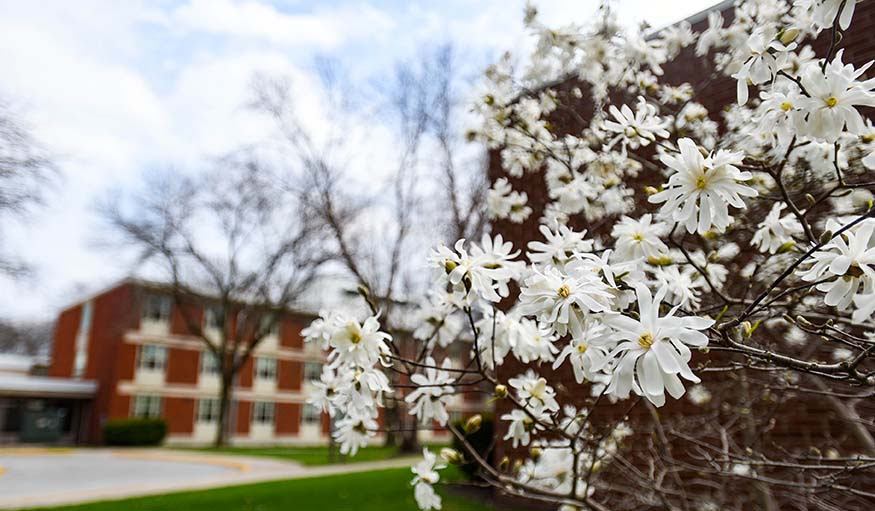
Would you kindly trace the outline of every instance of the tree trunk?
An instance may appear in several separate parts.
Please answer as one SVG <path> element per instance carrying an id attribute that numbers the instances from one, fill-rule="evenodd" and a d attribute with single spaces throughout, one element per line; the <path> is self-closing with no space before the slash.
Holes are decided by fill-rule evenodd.
<path id="1" fill-rule="evenodd" d="M 214 443 L 214 447 L 221 447 L 226 444 L 228 417 L 229 415 L 232 392 L 233 374 L 224 374 L 228 371 L 224 371 L 220 382 L 219 413 L 217 420 L 217 428 Z"/>

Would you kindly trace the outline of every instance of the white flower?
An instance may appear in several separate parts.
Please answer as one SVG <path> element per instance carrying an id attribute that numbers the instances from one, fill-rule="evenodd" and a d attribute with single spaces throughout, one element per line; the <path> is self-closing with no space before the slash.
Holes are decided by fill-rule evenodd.
<path id="1" fill-rule="evenodd" d="M 335 414 L 335 408 L 332 404 L 332 402 L 342 384 L 343 379 L 336 374 L 333 368 L 326 364 L 323 367 L 320 381 L 311 383 L 316 390 L 308 396 L 307 402 L 319 408 L 323 411 L 327 412 L 333 417 Z"/>
<path id="2" fill-rule="evenodd" d="M 425 361 L 425 374 L 415 374 L 411 376 L 411 382 L 418 386 L 404 399 L 408 403 L 416 403 L 409 409 L 409 414 L 415 415 L 421 424 L 429 424 L 433 420 L 444 426 L 450 418 L 445 407 L 450 403 L 455 389 L 450 385 L 455 380 L 447 371 L 435 368 L 436 363 L 432 357 L 427 357 Z M 441 369 L 448 369 L 452 367 L 452 361 L 446 357 L 441 365 Z"/>
<path id="3" fill-rule="evenodd" d="M 455 245 L 455 252 L 443 246 L 434 251 L 429 258 L 430 263 L 437 268 L 438 285 L 449 283 L 460 297 L 470 300 L 472 291 L 487 301 L 498 302 L 509 293 L 508 282 L 517 278 L 522 267 L 522 262 L 512 260 L 518 255 L 520 251 L 514 251 L 511 242 L 504 242 L 500 234 L 493 239 L 484 233 L 480 245 L 470 243 L 470 255 L 465 249 L 465 239 L 458 240 Z"/>
<path id="4" fill-rule="evenodd" d="M 847 30 L 850 24 L 855 8 L 857 0 L 797 0 L 797 4 L 803 6 L 814 7 L 813 12 L 813 21 L 818 30 L 822 30 L 831 27 L 839 13 L 839 8 L 844 4 L 839 20 L 839 27 L 843 30 Z"/>
<path id="5" fill-rule="evenodd" d="M 667 233 L 667 226 L 661 222 L 652 222 L 652 214 L 643 214 L 638 221 L 625 215 L 614 225 L 611 235 L 616 240 L 615 247 L 617 256 L 624 260 L 658 258 L 668 252 L 668 248 L 659 238 Z"/>
<path id="6" fill-rule="evenodd" d="M 375 419 L 369 416 L 358 416 L 351 413 L 337 422 L 337 428 L 334 433 L 334 437 L 340 444 L 340 453 L 355 456 L 359 448 L 366 446 L 371 438 L 375 436 L 374 430 L 377 430 L 378 425 Z"/>
<path id="7" fill-rule="evenodd" d="M 502 415 L 501 419 L 510 421 L 507 434 L 502 438 L 505 440 L 512 439 L 514 449 L 520 445 L 527 446 L 531 441 L 531 434 L 536 431 L 543 430 L 539 422 L 546 422 L 550 418 L 543 412 L 535 410 L 529 410 L 539 421 L 534 420 L 531 416 L 524 411 L 519 409 L 514 409 L 508 414 Z"/>
<path id="8" fill-rule="evenodd" d="M 871 91 L 875 86 L 875 80 L 856 81 L 871 65 L 871 61 L 856 71 L 851 64 L 844 65 L 841 60 L 844 50 L 840 50 L 833 61 L 827 65 L 824 72 L 816 62 L 809 63 L 801 74 L 801 83 L 810 97 L 801 96 L 798 100 L 800 109 L 808 114 L 800 123 L 799 129 L 808 135 L 829 142 L 837 140 L 845 126 L 850 133 L 862 134 L 866 128 L 863 118 L 856 108 L 858 106 L 875 106 L 875 96 Z"/>
<path id="9" fill-rule="evenodd" d="M 559 411 L 559 406 L 555 398 L 555 392 L 553 388 L 547 384 L 546 379 L 537 375 L 530 369 L 524 374 L 508 380 L 511 386 L 516 389 L 518 398 L 525 403 L 530 410 L 540 411 Z"/>
<path id="10" fill-rule="evenodd" d="M 458 337 L 464 326 L 462 318 L 454 313 L 458 304 L 454 303 L 452 295 L 445 293 L 434 293 L 431 298 L 430 303 L 422 307 L 413 335 L 416 339 L 427 342 L 431 345 L 437 344 L 442 347 L 446 347 Z"/>
<path id="11" fill-rule="evenodd" d="M 527 205 L 528 198 L 525 192 L 513 191 L 511 186 L 507 179 L 502 177 L 496 180 L 486 196 L 487 212 L 490 219 L 509 219 L 514 223 L 521 223 L 532 213 L 532 209 Z"/>
<path id="12" fill-rule="evenodd" d="M 426 448 L 423 448 L 423 460 L 410 469 L 415 475 L 411 483 L 414 487 L 414 494 L 417 504 L 421 510 L 426 511 L 433 509 L 441 510 L 441 498 L 435 492 L 432 485 L 439 482 L 440 477 L 437 471 L 446 467 L 444 463 L 438 461 L 437 456 Z"/>
<path id="13" fill-rule="evenodd" d="M 677 306 L 670 310 L 666 316 L 660 317 L 659 307 L 667 291 L 663 287 L 654 298 L 646 286 L 639 284 L 635 287 L 638 300 L 639 320 L 623 315 L 609 315 L 604 318 L 605 323 L 616 330 L 612 337 L 620 344 L 610 353 L 610 358 L 619 357 L 614 368 L 608 392 L 625 399 L 633 389 L 638 394 L 642 394 L 655 405 L 662 406 L 665 401 L 664 391 L 668 390 L 673 397 L 678 398 L 684 393 L 684 387 L 677 375 L 696 383 L 700 382 L 687 365 L 692 356 L 688 345 L 698 347 L 707 346 L 708 337 L 699 331 L 713 326 L 714 320 L 698 317 L 674 317 Z"/>
<path id="14" fill-rule="evenodd" d="M 871 318 L 875 312 L 875 292 L 872 293 L 856 295 L 854 298 L 854 303 L 857 308 L 853 315 L 853 320 L 856 322 L 861 323 L 865 322 Z"/>
<path id="15" fill-rule="evenodd" d="M 802 228 L 800 223 L 794 215 L 788 214 L 781 217 L 781 212 L 785 208 L 785 204 L 781 202 L 777 202 L 772 208 L 767 216 L 758 226 L 758 228 L 751 240 L 751 245 L 756 246 L 762 252 L 776 253 L 781 247 L 794 242 L 793 234 L 801 232 Z"/>
<path id="16" fill-rule="evenodd" d="M 551 362 L 558 350 L 554 345 L 556 336 L 549 327 L 542 325 L 535 321 L 524 318 L 517 322 L 512 322 L 509 331 L 509 341 L 514 354 L 521 362 L 528 363 L 538 361 Z"/>
<path id="17" fill-rule="evenodd" d="M 355 365 L 361 367 L 368 367 L 373 365 L 379 360 L 380 356 L 391 353 L 386 341 L 391 341 L 391 336 L 386 333 L 379 331 L 380 326 L 376 316 L 371 316 L 362 324 L 353 319 L 346 319 L 344 323 L 334 331 L 330 339 L 330 345 L 334 350 L 331 355 L 336 357 L 340 363 Z"/>
<path id="18" fill-rule="evenodd" d="M 529 250 L 526 255 L 530 262 L 537 264 L 550 264 L 561 267 L 577 253 L 591 252 L 593 245 L 592 240 L 585 239 L 586 231 L 576 232 L 564 224 L 560 224 L 555 231 L 542 224 L 539 229 L 543 235 L 545 241 L 530 241 L 527 246 Z"/>
<path id="19" fill-rule="evenodd" d="M 691 387 L 688 394 L 690 401 L 699 406 L 706 404 L 712 399 L 712 393 L 703 385 L 699 384 Z"/>
<path id="20" fill-rule="evenodd" d="M 564 274 L 556 267 L 548 267 L 542 271 L 535 268 L 532 275 L 527 279 L 520 292 L 519 313 L 529 315 L 534 315 L 542 322 L 550 325 L 561 335 L 565 335 L 570 329 L 574 335 L 579 335 L 585 312 L 603 312 L 608 310 L 612 295 L 608 292 L 606 284 L 593 272 L 575 272 L 573 276 Z"/>
<path id="21" fill-rule="evenodd" d="M 613 105 L 609 106 L 609 111 L 616 121 L 606 120 L 602 122 L 605 130 L 618 134 L 609 142 L 608 147 L 612 147 L 617 141 L 622 141 L 624 149 L 626 146 L 636 149 L 643 146 L 647 146 L 658 137 L 667 138 L 670 134 L 665 128 L 667 121 L 658 116 L 656 107 L 647 103 L 645 99 L 639 96 L 635 113 L 625 104 L 619 109 Z"/>
<path id="22" fill-rule="evenodd" d="M 725 45 L 722 26 L 724 21 L 721 12 L 715 9 L 708 13 L 708 28 L 700 34 L 696 47 L 696 56 L 702 56 L 708 53 L 712 46 L 721 46 Z"/>
<path id="23" fill-rule="evenodd" d="M 705 158 L 691 139 L 683 138 L 678 141 L 680 156 L 665 154 L 661 156 L 661 161 L 675 171 L 669 179 L 666 189 L 649 197 L 651 203 L 664 203 L 661 212 L 672 217 L 675 221 L 683 224 L 688 232 L 704 234 L 712 227 L 721 232 L 730 224 L 731 218 L 728 213 L 728 205 L 738 208 L 745 208 L 742 196 L 753 197 L 757 195 L 756 190 L 739 182 L 752 178 L 751 173 L 740 171 L 735 165 L 740 164 L 743 158 L 742 154 L 720 150 Z"/>
<path id="24" fill-rule="evenodd" d="M 566 359 L 571 364 L 577 383 L 581 383 L 585 380 L 592 381 L 594 377 L 594 368 L 599 368 L 605 365 L 607 353 L 606 349 L 610 332 L 599 322 L 592 320 L 587 321 L 580 336 L 573 337 L 560 353 L 553 364 L 553 369 L 557 369 Z"/>
<path id="25" fill-rule="evenodd" d="M 862 286 L 864 295 L 875 291 L 875 241 L 872 234 L 875 229 L 875 219 L 866 219 L 859 224 L 835 237 L 812 256 L 813 262 L 811 267 L 801 273 L 801 278 L 808 282 L 818 281 L 825 273 L 834 274 L 835 278 L 817 285 L 816 289 L 825 293 L 824 302 L 830 306 L 835 306 L 842 310 L 847 309 Z M 827 229 L 834 232 L 841 228 L 837 221 L 831 219 L 827 224 Z"/>
<path id="26" fill-rule="evenodd" d="M 737 80 L 737 100 L 739 105 L 744 105 L 748 99 L 748 81 L 754 85 L 762 84 L 771 80 L 782 66 L 785 54 L 797 47 L 794 42 L 785 47 L 774 35 L 774 29 L 759 27 L 749 36 L 747 43 L 750 55 L 739 70 L 731 76 Z"/>

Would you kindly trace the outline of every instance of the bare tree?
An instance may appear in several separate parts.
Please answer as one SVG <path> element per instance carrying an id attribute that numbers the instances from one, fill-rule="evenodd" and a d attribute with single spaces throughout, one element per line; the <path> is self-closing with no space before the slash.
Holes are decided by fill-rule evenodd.
<path id="1" fill-rule="evenodd" d="M 417 349 L 408 330 L 395 316 L 395 310 L 405 303 L 405 297 L 424 283 L 409 264 L 438 242 L 478 235 L 485 224 L 482 203 L 485 175 L 481 159 L 472 164 L 461 157 L 460 100 L 455 87 L 460 78 L 450 44 L 423 51 L 418 59 L 398 64 L 390 81 L 382 80 L 369 92 L 352 91 L 335 65 L 324 61 L 317 63 L 334 130 L 319 140 L 297 115 L 290 84 L 282 79 L 261 77 L 256 80 L 254 107 L 272 117 L 280 133 L 284 154 L 292 163 L 291 168 L 304 168 L 308 181 L 307 203 L 326 226 L 333 248 L 333 257 L 367 293 L 369 301 L 380 310 L 390 332 L 398 339 L 410 338 L 410 342 L 397 344 L 398 357 L 412 358 Z M 363 158 L 353 140 L 350 119 L 390 126 L 396 151 L 378 163 L 377 174 L 389 177 L 371 197 L 347 185 L 354 171 L 351 164 Z M 402 400 L 388 406 L 385 421 L 401 432 L 402 449 L 416 449 L 415 430 L 402 423 L 409 419 Z M 354 109 L 352 96 L 369 98 Z M 389 432 L 386 443 L 394 445 L 399 440 Z"/>
<path id="2" fill-rule="evenodd" d="M 54 325 L 52 321 L 36 322 L 13 322 L 0 320 L 0 352 L 9 353 L 14 353 L 33 356 L 46 354 L 50 350 Z"/>
<path id="3" fill-rule="evenodd" d="M 262 340 L 277 324 L 283 311 L 289 308 L 311 282 L 326 259 L 320 244 L 319 219 L 286 194 L 281 193 L 271 172 L 248 155 L 232 155 L 220 161 L 216 169 L 194 179 L 169 174 L 151 182 L 129 213 L 116 201 L 105 204 L 101 211 L 122 241 L 137 249 L 140 263 L 154 262 L 169 281 L 175 304 L 191 334 L 200 338 L 220 364 L 220 408 L 215 446 L 226 443 L 229 406 L 236 377 Z M 206 328 L 191 303 L 196 302 L 209 311 L 213 329 Z"/>
<path id="4" fill-rule="evenodd" d="M 42 203 L 45 189 L 54 174 L 54 167 L 48 154 L 35 139 L 19 118 L 9 102 L 0 97 L 0 221 L 10 218 L 19 218 L 33 207 Z M 0 274 L 16 277 L 26 274 L 29 269 L 27 265 L 12 254 L 5 253 L 3 231 L 0 229 Z"/>

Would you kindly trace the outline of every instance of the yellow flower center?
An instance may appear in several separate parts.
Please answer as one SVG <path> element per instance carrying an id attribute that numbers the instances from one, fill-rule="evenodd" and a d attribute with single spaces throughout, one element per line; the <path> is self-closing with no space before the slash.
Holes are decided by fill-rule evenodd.
<path id="1" fill-rule="evenodd" d="M 635 233 L 632 238 L 636 241 L 640 241 L 639 242 L 644 240 L 644 236 L 640 233 Z"/>
<path id="2" fill-rule="evenodd" d="M 570 297 L 571 291 L 568 285 L 567 284 L 563 284 L 559 289 L 558 287 L 557 293 L 562 299 Z"/>
<path id="3" fill-rule="evenodd" d="M 649 349 L 654 342 L 654 338 L 650 332 L 646 332 L 639 337 L 638 342 L 639 346 L 644 349 Z"/>
<path id="4" fill-rule="evenodd" d="M 588 347 L 587 346 L 587 345 L 582 343 L 577 346 L 577 349 L 580 354 L 582 354 L 586 352 Z"/>
<path id="5" fill-rule="evenodd" d="M 351 343 L 356 344 L 360 343 L 362 339 L 361 333 L 355 325 L 350 324 L 347 328 L 350 340 Z"/>
<path id="6" fill-rule="evenodd" d="M 704 189 L 707 185 L 708 184 L 706 179 L 704 175 L 698 177 L 696 183 L 697 190 L 698 189 Z"/>
<path id="7" fill-rule="evenodd" d="M 834 96 L 829 96 L 825 101 L 826 105 L 830 108 L 832 108 L 836 106 L 838 102 L 838 99 Z"/>
<path id="8" fill-rule="evenodd" d="M 788 111 L 792 108 L 793 104 L 788 101 L 785 101 L 781 103 L 780 107 L 784 112 Z"/>

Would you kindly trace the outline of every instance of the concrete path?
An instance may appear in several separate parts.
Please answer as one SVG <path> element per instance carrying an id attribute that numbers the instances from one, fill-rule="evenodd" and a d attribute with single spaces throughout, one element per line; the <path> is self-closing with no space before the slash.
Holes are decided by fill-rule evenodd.
<path id="1" fill-rule="evenodd" d="M 411 466 L 418 460 L 414 456 L 381 461 L 307 467 L 294 462 L 268 458 L 193 453 L 163 449 L 123 450 L 105 449 L 40 449 L 17 452 L 0 450 L 0 509 L 14 509 L 69 504 L 243 484 L 275 480 L 304 478 Z"/>

